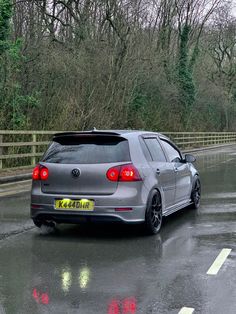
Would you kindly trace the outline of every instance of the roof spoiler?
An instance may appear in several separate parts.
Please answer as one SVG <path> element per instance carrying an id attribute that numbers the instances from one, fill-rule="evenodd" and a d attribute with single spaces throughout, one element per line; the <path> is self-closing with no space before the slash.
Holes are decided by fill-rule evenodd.
<path id="1" fill-rule="evenodd" d="M 112 131 L 101 131 L 97 130 L 93 129 L 95 130 L 85 131 L 80 131 L 66 132 L 56 133 L 53 135 L 53 139 L 55 139 L 59 137 L 80 136 L 93 135 L 104 136 L 120 136 L 120 133 L 119 133 Z"/>

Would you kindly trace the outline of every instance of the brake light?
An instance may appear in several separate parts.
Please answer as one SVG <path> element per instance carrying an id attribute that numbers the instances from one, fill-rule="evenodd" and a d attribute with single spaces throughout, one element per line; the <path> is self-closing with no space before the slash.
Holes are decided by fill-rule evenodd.
<path id="1" fill-rule="evenodd" d="M 38 164 L 33 170 L 32 177 L 33 180 L 39 180 L 40 178 L 40 169 Z"/>
<path id="2" fill-rule="evenodd" d="M 137 169 L 131 164 L 129 165 L 123 165 L 121 168 L 120 174 L 119 181 L 141 181 L 141 178 L 139 173 Z"/>
<path id="3" fill-rule="evenodd" d="M 114 167 L 109 169 L 107 172 L 107 178 L 111 181 L 118 181 L 119 177 L 120 169 L 119 165 L 118 167 Z"/>
<path id="4" fill-rule="evenodd" d="M 127 165 L 123 165 L 110 168 L 107 172 L 107 178 L 111 181 L 122 182 L 126 182 L 141 181 L 142 179 L 138 171 L 134 166 L 133 164 L 125 164 Z"/>
<path id="5" fill-rule="evenodd" d="M 32 176 L 33 180 L 47 180 L 49 175 L 49 173 L 48 168 L 47 168 L 44 166 L 37 165 L 33 170 Z"/>
<path id="6" fill-rule="evenodd" d="M 47 180 L 49 175 L 49 173 L 48 168 L 44 167 L 40 170 L 40 176 L 41 180 Z"/>

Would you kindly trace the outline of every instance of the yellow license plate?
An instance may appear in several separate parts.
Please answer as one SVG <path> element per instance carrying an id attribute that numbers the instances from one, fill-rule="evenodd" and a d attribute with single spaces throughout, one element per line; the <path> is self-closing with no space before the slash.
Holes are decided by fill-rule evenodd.
<path id="1" fill-rule="evenodd" d="M 85 211 L 93 211 L 94 209 L 94 201 L 93 201 L 86 199 L 75 200 L 67 199 L 62 199 L 60 200 L 55 200 L 55 209 L 62 210 L 66 210 Z"/>

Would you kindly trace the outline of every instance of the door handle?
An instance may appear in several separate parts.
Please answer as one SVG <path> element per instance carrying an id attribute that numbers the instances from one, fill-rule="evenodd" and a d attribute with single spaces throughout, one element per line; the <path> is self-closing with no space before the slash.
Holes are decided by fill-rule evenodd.
<path id="1" fill-rule="evenodd" d="M 156 174 L 159 175 L 160 175 L 161 172 L 160 169 L 156 169 Z"/>
<path id="2" fill-rule="evenodd" d="M 174 170 L 176 173 L 179 172 L 178 168 L 176 167 L 174 167 Z"/>

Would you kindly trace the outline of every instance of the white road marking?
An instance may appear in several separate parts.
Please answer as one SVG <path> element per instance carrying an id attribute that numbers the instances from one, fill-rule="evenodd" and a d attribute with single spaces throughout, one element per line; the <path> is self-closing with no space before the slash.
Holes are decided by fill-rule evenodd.
<path id="1" fill-rule="evenodd" d="M 233 249 L 230 249 L 224 248 L 219 254 L 209 269 L 208 268 L 207 274 L 210 275 L 216 275 L 224 263 L 228 256 L 232 250 Z"/>
<path id="2" fill-rule="evenodd" d="M 179 313 L 177 314 L 192 314 L 194 312 L 194 308 L 184 307 L 179 311 Z"/>

